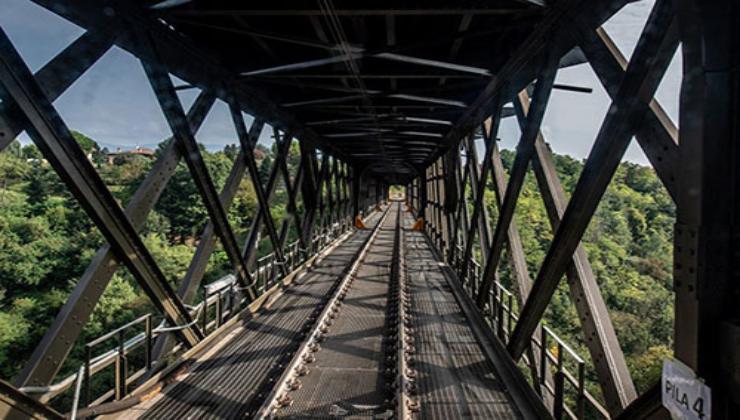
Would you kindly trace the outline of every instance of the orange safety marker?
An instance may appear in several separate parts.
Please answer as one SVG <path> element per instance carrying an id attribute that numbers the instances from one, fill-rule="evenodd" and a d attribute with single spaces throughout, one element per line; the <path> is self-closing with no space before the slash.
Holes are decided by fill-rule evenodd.
<path id="1" fill-rule="evenodd" d="M 358 214 L 355 219 L 355 223 L 354 224 L 356 229 L 366 229 L 366 227 L 363 222 L 360 216 Z"/>
<path id="2" fill-rule="evenodd" d="M 424 225 L 424 219 L 422 218 L 418 218 L 414 225 L 412 226 L 412 230 L 415 231 L 423 231 Z"/>

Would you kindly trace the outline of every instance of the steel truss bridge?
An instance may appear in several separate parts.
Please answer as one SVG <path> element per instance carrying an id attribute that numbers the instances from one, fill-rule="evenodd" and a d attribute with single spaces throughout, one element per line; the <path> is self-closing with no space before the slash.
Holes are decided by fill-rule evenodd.
<path id="1" fill-rule="evenodd" d="M 711 388 L 711 418 L 736 418 L 740 403 L 740 231 L 735 216 L 740 215 L 738 126 L 740 78 L 738 74 L 740 6 L 735 1 L 656 0 L 629 62 L 601 26 L 628 0 L 373 1 L 243 2 L 192 0 L 32 0 L 85 29 L 85 33 L 33 74 L 3 30 L 0 36 L 0 150 L 25 130 L 106 239 L 18 377 L 1 383 L 0 414 L 9 418 L 62 418 L 50 403 L 63 396 L 73 401 L 66 417 L 169 418 L 231 417 L 490 418 L 667 418 L 659 383 L 638 396 L 581 239 L 633 136 L 677 206 L 673 264 L 675 300 L 674 355 Z M 139 58 L 173 136 L 125 208 L 120 206 L 73 138 L 53 103 L 114 45 Z M 558 69 L 584 63 L 590 65 L 612 101 L 572 194 L 567 199 L 540 127 L 553 89 L 584 90 L 554 83 Z M 171 287 L 138 233 L 181 161 L 186 164 L 210 218 L 185 277 Z M 86 344 L 87 359 L 76 374 L 62 379 L 57 375 L 113 274 L 125 266 L 158 310 Z M 197 132 L 217 99 L 228 105 L 241 149 L 222 191 L 216 189 L 196 143 Z M 554 232 L 542 266 L 530 273 L 513 215 L 527 172 L 533 171 Z M 593 366 L 540 322 L 556 289 L 566 280 Z M 259 205 L 245 244 L 239 243 L 226 216 L 241 180 L 252 179 Z M 672 121 L 653 96 L 679 44 L 683 63 L 679 121 Z M 513 166 L 505 172 L 496 140 L 501 119 L 514 117 L 522 129 Z M 265 183 L 261 183 L 253 150 L 268 123 L 277 144 L 277 159 Z M 233 275 L 211 284 L 202 284 L 207 261 L 219 244 L 233 267 Z M 289 193 L 287 217 L 274 221 L 268 204 L 280 181 Z M 116 373 L 114 387 L 100 396 L 91 392 L 96 373 L 112 366 Z M 516 282 L 509 291 L 496 279 L 505 251 Z M 299 172 L 290 175 L 286 162 L 292 141 L 300 145 Z M 598 398 L 584 390 L 585 369 L 592 369 L 601 389 Z M 489 187 L 494 190 L 498 216 L 490 218 L 482 197 Z M 255 262 L 260 233 L 269 238 L 273 253 Z M 191 108 L 184 110 L 177 91 L 200 89 Z M 386 200 L 390 185 L 406 187 L 405 203 Z M 291 226 L 300 232 L 297 243 L 286 243 Z M 143 364 L 134 366 L 135 351 L 144 353 Z M 255 117 L 248 127 L 242 113 Z M 171 74 L 187 84 L 174 85 Z"/>

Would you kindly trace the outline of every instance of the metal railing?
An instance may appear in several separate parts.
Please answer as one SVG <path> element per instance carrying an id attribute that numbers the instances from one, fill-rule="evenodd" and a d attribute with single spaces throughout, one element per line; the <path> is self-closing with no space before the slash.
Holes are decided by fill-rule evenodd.
<path id="1" fill-rule="evenodd" d="M 552 399 L 552 414 L 557 420 L 566 417 L 573 419 L 596 418 L 610 419 L 609 414 L 601 403 L 585 389 L 586 365 L 584 359 L 553 331 L 540 323 L 540 333 L 531 338 L 532 353 L 538 360 L 531 360 L 525 355 L 522 360 L 529 370 L 536 366 L 538 384 L 530 383 L 544 399 L 543 393 L 547 392 Z M 484 317 L 492 331 L 504 344 L 508 343 L 518 318 L 518 303 L 512 292 L 496 280 L 489 293 L 487 304 L 483 312 Z M 463 247 L 458 245 L 451 261 L 465 290 L 471 297 L 475 297 L 481 280 L 482 268 L 473 257 L 469 260 L 464 273 L 459 271 L 463 266 L 461 259 Z"/>
<path id="2" fill-rule="evenodd" d="M 20 388 L 22 392 L 35 396 L 46 403 L 65 394 L 68 390 L 73 390 L 72 409 L 69 416 L 74 419 L 79 408 L 92 407 L 111 400 L 118 401 L 126 396 L 130 387 L 149 373 L 165 366 L 152 360 L 153 340 L 160 335 L 175 332 L 199 323 L 205 335 L 212 332 L 239 312 L 247 298 L 238 284 L 234 275 L 230 274 L 202 287 L 202 301 L 194 306 L 186 306 L 193 320 L 190 324 L 181 326 L 168 326 L 163 318 L 154 329 L 154 317 L 151 313 L 143 315 L 89 342 L 84 345 L 84 360 L 78 371 L 49 386 L 28 386 Z M 353 226 L 349 220 L 342 219 L 328 226 L 322 226 L 305 249 L 301 247 L 298 240 L 285 246 L 284 261 L 279 261 L 273 252 L 258 259 L 252 277 L 259 296 L 272 287 L 280 277 L 281 269 L 277 266 L 285 265 L 286 273 L 293 272 L 313 256 L 318 254 Z M 113 387 L 95 398 L 92 394 L 92 377 L 110 366 L 114 366 Z M 130 361 L 132 353 L 143 347 L 143 366 L 131 374 Z M 115 339 L 115 346 L 95 356 L 95 349 Z M 175 354 L 183 348 L 179 343 L 168 354 Z M 137 333 L 133 333 L 138 328 L 142 330 Z"/>

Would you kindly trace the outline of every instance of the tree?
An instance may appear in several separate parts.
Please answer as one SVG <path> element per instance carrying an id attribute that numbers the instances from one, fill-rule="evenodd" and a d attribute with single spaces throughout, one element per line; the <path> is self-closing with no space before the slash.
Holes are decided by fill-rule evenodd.
<path id="1" fill-rule="evenodd" d="M 85 154 L 85 155 L 89 155 L 96 151 L 100 151 L 99 145 L 94 140 L 79 132 L 72 130 L 71 133 L 73 137 L 78 143 Z"/>
<path id="2" fill-rule="evenodd" d="M 21 154 L 24 159 L 42 159 L 43 157 L 40 151 L 35 145 L 36 144 L 28 144 L 22 148 Z"/>
<path id="3" fill-rule="evenodd" d="M 238 156 L 239 150 L 238 146 L 234 144 L 227 144 L 224 148 L 224 153 L 229 159 L 229 160 L 233 162 L 236 158 Z"/>
<path id="4" fill-rule="evenodd" d="M 269 178 L 273 162 L 270 156 L 268 154 L 260 163 L 258 169 L 259 179 L 262 185 L 265 186 Z"/>
<path id="5" fill-rule="evenodd" d="M 22 146 L 18 140 L 16 139 L 11 142 L 11 143 L 7 145 L 4 151 L 5 154 L 8 154 L 19 158 L 22 157 Z"/>
<path id="6" fill-rule="evenodd" d="M 173 177 L 169 182 L 155 208 L 159 213 L 170 221 L 171 229 L 169 237 L 172 242 L 181 242 L 192 237 L 197 237 L 205 226 L 208 216 L 207 210 L 203 204 L 200 194 L 185 163 L 180 162 Z M 211 153 L 202 149 L 202 155 L 214 185 L 218 190 L 223 185 L 229 173 L 232 163 L 223 152 Z"/>

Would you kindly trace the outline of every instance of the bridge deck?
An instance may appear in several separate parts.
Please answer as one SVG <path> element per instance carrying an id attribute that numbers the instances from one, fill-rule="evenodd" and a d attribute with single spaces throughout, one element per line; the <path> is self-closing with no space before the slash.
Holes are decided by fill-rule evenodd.
<path id="1" fill-rule="evenodd" d="M 418 373 L 418 391 L 420 399 L 420 418 L 479 418 L 484 419 L 517 418 L 519 415 L 504 386 L 496 375 L 496 370 L 480 345 L 449 285 L 447 279 L 422 232 L 405 232 L 407 281 L 411 289 L 411 312 L 414 322 L 415 345 L 417 353 L 415 366 Z M 407 226 L 412 220 L 407 217 Z"/>
<path id="2" fill-rule="evenodd" d="M 333 252 L 317 263 L 307 275 L 293 283 L 271 307 L 264 308 L 229 334 L 230 341 L 214 354 L 209 354 L 192 366 L 186 376 L 163 390 L 162 394 L 148 403 L 131 411 L 132 418 L 224 418 L 237 417 L 242 418 L 260 406 L 259 394 L 269 392 L 270 381 L 281 374 L 280 366 L 287 362 L 302 340 L 300 331 L 305 330 L 311 317 L 315 317 L 321 309 L 319 304 L 323 303 L 340 276 L 369 235 L 368 231 L 358 231 L 337 247 Z M 380 215 L 373 215 L 368 223 L 368 227 L 373 227 Z"/>
<path id="3" fill-rule="evenodd" d="M 277 417 L 304 418 L 333 418 L 347 416 L 355 418 L 396 418 L 397 389 L 393 386 L 396 381 L 395 334 L 389 333 L 397 315 L 391 310 L 398 281 L 391 276 L 392 265 L 397 263 L 393 250 L 397 221 L 407 228 L 413 223 L 408 213 L 395 217 L 401 207 L 393 204 L 372 239 L 371 229 L 356 232 L 324 259 L 303 279 L 290 287 L 269 309 L 262 310 L 227 334 L 230 341 L 193 364 L 187 373 L 163 390 L 161 394 L 127 412 L 125 418 L 249 418 L 281 393 L 274 392 L 291 362 L 310 329 L 320 321 L 321 308 L 338 292 L 347 290 L 341 305 L 307 367 L 308 372 L 300 377 L 300 386 L 288 393 L 290 402 L 272 413 Z M 445 274 L 422 233 L 404 229 L 399 247 L 411 299 L 410 312 L 415 349 L 411 364 L 416 373 L 416 395 L 420 408 L 414 418 L 521 418 L 521 412 L 497 373 L 452 291 Z M 367 247 L 347 288 L 343 289 L 343 274 L 366 241 Z M 375 217 L 369 225 L 374 226 L 380 217 Z"/>
<path id="4" fill-rule="evenodd" d="M 302 387 L 291 394 L 294 404 L 276 413 L 281 417 L 321 418 L 341 415 L 375 417 L 382 416 L 393 408 L 389 403 L 395 395 L 390 386 L 396 377 L 383 374 L 388 369 L 395 367 L 395 361 L 386 362 L 390 338 L 385 336 L 389 321 L 388 317 L 390 282 L 397 209 L 393 205 L 369 248 L 345 297 L 341 309 L 321 345 L 321 349 L 315 353 L 316 361 L 310 365 L 311 372 L 301 378 Z"/>

